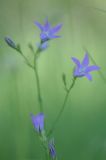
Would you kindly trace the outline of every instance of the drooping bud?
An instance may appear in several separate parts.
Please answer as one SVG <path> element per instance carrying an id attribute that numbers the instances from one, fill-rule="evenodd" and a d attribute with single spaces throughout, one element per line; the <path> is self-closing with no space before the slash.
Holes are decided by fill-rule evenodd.
<path id="1" fill-rule="evenodd" d="M 7 37 L 5 37 L 5 41 L 11 48 L 16 49 L 17 49 L 17 47 L 13 40 L 11 38 Z"/>

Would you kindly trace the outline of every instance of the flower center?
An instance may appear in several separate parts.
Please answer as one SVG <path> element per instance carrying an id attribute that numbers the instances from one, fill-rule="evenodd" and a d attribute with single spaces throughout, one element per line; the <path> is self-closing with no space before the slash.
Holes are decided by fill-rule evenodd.
<path id="1" fill-rule="evenodd" d="M 50 39 L 49 34 L 48 32 L 42 32 L 40 36 L 41 36 L 42 43 L 43 42 L 48 41 Z"/>
<path id="2" fill-rule="evenodd" d="M 80 75 L 81 74 L 85 74 L 85 72 L 86 68 L 82 66 L 79 70 Z"/>

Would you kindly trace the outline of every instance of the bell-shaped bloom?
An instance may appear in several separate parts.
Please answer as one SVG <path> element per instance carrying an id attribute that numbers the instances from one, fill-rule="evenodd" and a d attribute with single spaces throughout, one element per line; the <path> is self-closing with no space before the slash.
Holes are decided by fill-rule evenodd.
<path id="1" fill-rule="evenodd" d="M 36 21 L 35 24 L 40 30 L 41 31 L 40 36 L 41 42 L 43 42 L 47 41 L 51 39 L 58 38 L 61 36 L 57 35 L 57 32 L 61 29 L 62 25 L 63 24 L 59 24 L 54 27 L 52 27 L 50 23 L 49 24 L 48 19 L 46 19 L 45 23 L 43 24 L 45 25 L 43 25 Z"/>
<path id="2" fill-rule="evenodd" d="M 99 66 L 93 65 L 89 66 L 89 57 L 87 53 L 86 53 L 82 62 L 82 64 L 77 58 L 73 57 L 72 56 L 72 60 L 76 65 L 74 72 L 74 77 L 83 77 L 83 76 L 87 77 L 88 80 L 92 80 L 92 76 L 91 76 L 90 72 L 99 70 L 101 68 Z"/>
<path id="3" fill-rule="evenodd" d="M 49 146 L 48 144 L 49 149 L 49 153 L 51 158 L 54 159 L 56 158 L 56 152 L 55 148 L 54 139 L 51 139 L 49 142 Z"/>
<path id="4" fill-rule="evenodd" d="M 33 125 L 34 125 L 35 130 L 39 133 L 41 133 L 44 129 L 44 114 L 42 113 L 40 113 L 36 115 L 31 115 Z"/>
<path id="5" fill-rule="evenodd" d="M 43 51 L 49 47 L 49 45 L 48 41 L 44 41 L 46 42 L 38 43 L 37 42 L 37 46 L 41 52 L 42 51 Z"/>

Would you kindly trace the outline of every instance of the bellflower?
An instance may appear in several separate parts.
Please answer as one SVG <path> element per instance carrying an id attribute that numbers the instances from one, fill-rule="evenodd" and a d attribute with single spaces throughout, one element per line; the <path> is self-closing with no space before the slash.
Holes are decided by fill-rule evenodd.
<path id="1" fill-rule="evenodd" d="M 46 41 L 42 43 L 37 43 L 37 47 L 38 47 L 40 51 L 44 51 L 47 47 L 48 49 L 49 43 Z"/>
<path id="2" fill-rule="evenodd" d="M 88 80 L 92 80 L 92 76 L 91 76 L 90 72 L 99 70 L 101 68 L 99 66 L 93 65 L 89 66 L 89 57 L 87 53 L 86 53 L 82 62 L 81 64 L 80 62 L 77 58 L 73 57 L 72 56 L 72 60 L 76 65 L 74 72 L 74 77 L 84 77 L 85 76 Z"/>
<path id="3" fill-rule="evenodd" d="M 41 133 L 44 129 L 44 114 L 42 113 L 38 113 L 40 114 L 35 115 L 37 116 L 31 115 L 33 126 L 34 124 L 34 127 L 38 133 Z"/>
<path id="4" fill-rule="evenodd" d="M 49 23 L 47 19 L 46 19 L 45 23 L 43 24 L 45 25 L 43 25 L 36 21 L 35 24 L 41 31 L 40 36 L 41 42 L 44 42 L 55 38 L 59 38 L 60 36 L 55 34 L 61 29 L 62 25 L 63 24 L 59 24 L 54 27 L 52 27 L 50 23 Z"/>
<path id="5" fill-rule="evenodd" d="M 49 153 L 51 158 L 54 159 L 56 158 L 56 152 L 55 148 L 54 139 L 53 139 L 51 140 L 50 141 L 48 146 L 49 148 Z"/>

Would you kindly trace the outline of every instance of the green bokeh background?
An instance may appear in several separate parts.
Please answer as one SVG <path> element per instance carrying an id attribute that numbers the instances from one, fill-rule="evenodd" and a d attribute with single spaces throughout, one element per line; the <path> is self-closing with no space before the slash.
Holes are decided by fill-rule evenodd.
<path id="1" fill-rule="evenodd" d="M 61 21 L 63 23 L 63 27 L 59 34 L 62 35 L 62 38 L 51 41 L 48 50 L 43 52 L 38 62 L 39 73 L 45 110 L 45 116 L 47 124 L 47 129 L 49 129 L 58 113 L 64 98 L 65 94 L 61 76 L 63 72 L 67 74 L 67 80 L 69 85 L 72 74 L 72 70 L 74 66 L 70 59 L 71 56 L 75 56 L 82 59 L 84 55 L 84 51 L 83 47 L 86 47 L 101 69 L 106 78 L 106 12 L 101 10 L 106 10 L 106 0 L 0 0 L 0 160 L 44 160 L 44 155 L 42 147 L 33 129 L 30 117 L 30 113 L 37 114 L 39 111 L 37 98 L 36 83 L 33 71 L 27 67 L 22 58 L 15 51 L 8 47 L 4 41 L 4 37 L 8 35 L 21 44 L 25 55 L 32 61 L 32 55 L 27 45 L 30 41 L 36 48 L 36 44 L 39 40 L 39 29 L 34 25 L 34 21 L 36 20 L 42 23 L 47 16 L 49 20 L 54 26 Z M 93 75 L 93 81 L 89 82 L 85 77 L 78 80 L 67 103 L 67 106 L 62 116 L 60 121 L 57 125 L 54 135 L 57 153 L 59 160 L 106 160 L 106 85 L 96 71 Z"/>

